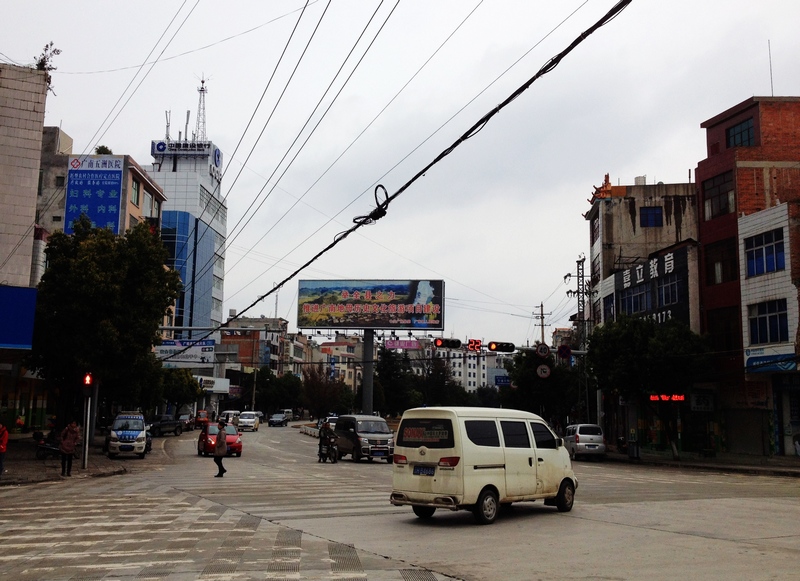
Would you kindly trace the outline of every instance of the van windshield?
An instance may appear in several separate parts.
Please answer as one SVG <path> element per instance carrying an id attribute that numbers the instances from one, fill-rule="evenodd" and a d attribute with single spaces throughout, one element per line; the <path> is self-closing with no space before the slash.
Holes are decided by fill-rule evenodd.
<path id="1" fill-rule="evenodd" d="M 398 430 L 397 446 L 417 447 L 424 446 L 430 448 L 454 448 L 454 439 L 451 419 L 408 418 L 402 421 Z"/>
<path id="2" fill-rule="evenodd" d="M 377 421 L 363 420 L 357 422 L 357 431 L 361 433 L 368 433 L 387 434 L 391 433 L 390 429 L 385 421 Z"/>
<path id="3" fill-rule="evenodd" d="M 144 423 L 142 419 L 128 418 L 116 418 L 111 429 L 114 431 L 144 431 Z"/>

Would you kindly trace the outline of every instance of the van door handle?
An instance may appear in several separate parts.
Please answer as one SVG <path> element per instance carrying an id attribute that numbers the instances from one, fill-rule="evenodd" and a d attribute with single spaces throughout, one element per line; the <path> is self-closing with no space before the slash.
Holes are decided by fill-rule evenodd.
<path id="1" fill-rule="evenodd" d="M 532 459 L 533 458 L 529 457 L 529 466 L 533 467 L 532 466 Z"/>
<path id="2" fill-rule="evenodd" d="M 539 458 L 537 459 L 539 463 L 540 463 L 544 462 L 543 458 Z"/>

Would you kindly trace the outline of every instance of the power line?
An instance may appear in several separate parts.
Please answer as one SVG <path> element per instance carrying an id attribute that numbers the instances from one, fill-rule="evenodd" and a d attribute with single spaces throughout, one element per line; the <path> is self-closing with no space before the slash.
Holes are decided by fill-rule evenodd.
<path id="1" fill-rule="evenodd" d="M 477 134 L 493 117 L 517 98 L 537 80 L 557 67 L 563 59 L 595 31 L 612 20 L 633 1 L 631 0 L 620 0 L 609 12 L 573 41 L 568 47 L 545 63 L 538 72 L 515 91 L 506 99 L 475 123 L 450 146 L 439 154 L 436 158 L 416 174 L 393 194 L 389 195 L 385 188 L 381 185 L 376 186 L 374 193 L 377 207 L 367 215 L 355 217 L 353 226 L 336 236 L 335 239 L 277 285 L 259 297 L 233 318 L 234 320 L 241 317 L 265 298 L 271 295 L 307 267 L 340 243 L 351 234 L 362 227 L 371 224 L 386 215 L 390 203 L 405 191 L 431 168 L 453 152 L 460 145 Z M 379 201 L 379 195 L 382 191 L 384 197 L 383 201 Z M 203 338 L 210 336 L 214 331 L 210 331 Z M 179 351 L 172 355 L 176 356 L 183 351 Z M 224 325 L 220 325 L 216 330 L 221 329 Z"/>

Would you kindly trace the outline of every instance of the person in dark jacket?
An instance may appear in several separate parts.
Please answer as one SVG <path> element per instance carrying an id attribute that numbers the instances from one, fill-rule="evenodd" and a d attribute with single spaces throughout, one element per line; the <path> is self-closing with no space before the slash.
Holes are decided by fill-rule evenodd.
<path id="1" fill-rule="evenodd" d="M 6 426 L 0 423 L 0 478 L 4 472 L 4 461 L 7 449 L 8 440 L 9 436 Z"/>
<path id="2" fill-rule="evenodd" d="M 71 421 L 64 429 L 61 434 L 59 449 L 61 453 L 61 463 L 62 469 L 61 476 L 71 476 L 72 462 L 80 437 L 80 431 L 76 421 Z"/>
<path id="3" fill-rule="evenodd" d="M 218 472 L 214 477 L 223 477 L 225 472 L 228 472 L 223 466 L 222 460 L 227 455 L 227 438 L 225 430 L 226 426 L 225 422 L 221 420 L 218 424 L 218 432 L 214 450 L 214 461 L 218 468 Z"/>
<path id="4" fill-rule="evenodd" d="M 328 445 L 328 438 L 335 434 L 329 422 L 324 422 L 321 427 L 319 431 L 318 458 L 318 462 L 322 462 L 322 445 Z"/>

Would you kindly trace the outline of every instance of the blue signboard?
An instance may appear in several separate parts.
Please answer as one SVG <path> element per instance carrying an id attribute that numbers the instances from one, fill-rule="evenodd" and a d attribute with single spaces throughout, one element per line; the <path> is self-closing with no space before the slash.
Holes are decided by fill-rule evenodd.
<path id="1" fill-rule="evenodd" d="M 33 328 L 37 294 L 37 289 L 25 287 L 16 287 L 5 285 L 0 285 L 0 348 L 30 350 L 32 345 Z"/>
<path id="2" fill-rule="evenodd" d="M 115 234 L 119 234 L 119 229 L 124 158 L 120 156 L 94 156 L 92 157 L 71 157 L 69 163 L 66 195 L 64 232 L 68 234 L 73 233 L 73 222 L 84 214 L 90 219 L 94 227 L 108 228 Z"/>
<path id="3" fill-rule="evenodd" d="M 502 386 L 510 386 L 511 382 L 510 377 L 506 375 L 499 375 L 495 377 L 495 385 L 499 387 Z"/>

